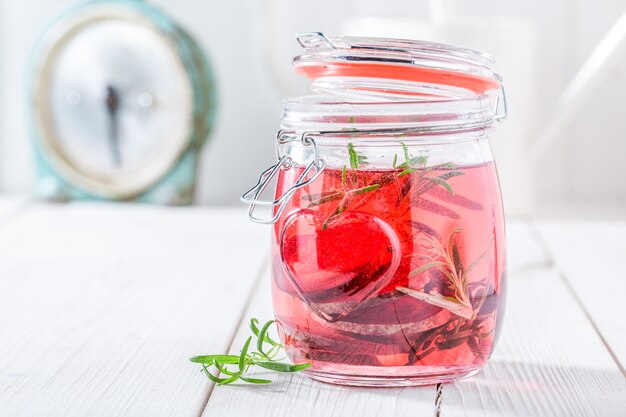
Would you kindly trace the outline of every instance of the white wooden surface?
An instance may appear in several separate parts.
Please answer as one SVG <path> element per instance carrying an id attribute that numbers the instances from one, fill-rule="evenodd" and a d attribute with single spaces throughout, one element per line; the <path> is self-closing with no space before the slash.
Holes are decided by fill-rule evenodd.
<path id="1" fill-rule="evenodd" d="M 626 227 L 624 223 L 508 221 L 509 293 L 505 327 L 495 354 L 486 369 L 471 380 L 440 386 L 394 389 L 341 388 L 314 382 L 300 375 L 273 375 L 274 385 L 214 387 L 187 358 L 195 354 L 237 351 L 248 332 L 248 317 L 270 318 L 267 228 L 248 223 L 243 210 L 162 208 L 130 205 L 75 204 L 51 207 L 24 199 L 1 199 L 0 204 L 0 416 L 314 416 L 626 416 L 626 358 L 625 317 L 626 276 L 624 270 Z"/>
<path id="2" fill-rule="evenodd" d="M 248 293 L 267 255 L 261 242 L 266 242 L 266 230 L 249 226 L 243 211 L 150 208 L 131 206 L 68 205 L 34 207 L 0 227 L 0 416 L 163 416 L 198 415 L 204 407 L 210 387 L 187 359 L 201 351 L 220 351 L 228 348 Z"/>
<path id="3" fill-rule="evenodd" d="M 536 228 L 569 287 L 576 296 L 581 307 L 591 319 L 621 368 L 622 373 L 626 374 L 626 222 L 573 222 L 542 221 L 536 223 Z"/>
<path id="4" fill-rule="evenodd" d="M 443 387 L 442 416 L 509 416 L 624 416 L 626 412 L 626 379 L 601 341 L 590 322 L 562 281 L 557 270 L 545 269 L 511 276 L 510 281 L 505 326 L 497 349 L 484 371 L 474 378 Z"/>
<path id="5" fill-rule="evenodd" d="M 0 225 L 4 222 L 8 222 L 12 218 L 20 214 L 29 207 L 28 204 L 29 200 L 26 198 L 19 197 L 21 198 L 9 197 L 0 195 Z"/>

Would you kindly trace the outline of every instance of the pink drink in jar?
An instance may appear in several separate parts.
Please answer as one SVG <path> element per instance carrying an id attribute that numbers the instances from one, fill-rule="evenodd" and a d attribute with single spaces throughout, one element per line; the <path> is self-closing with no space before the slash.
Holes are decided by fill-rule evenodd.
<path id="1" fill-rule="evenodd" d="M 277 177 L 273 217 L 272 249 L 273 303 L 280 336 L 291 361 L 313 363 L 307 374 L 316 379 L 337 384 L 379 386 L 414 385 L 456 380 L 471 375 L 484 366 L 492 352 L 502 323 L 506 280 L 504 219 L 496 170 L 486 136 L 499 116 L 498 97 L 490 93 L 500 78 L 490 71 L 485 54 L 431 43 L 353 38 L 330 38 L 316 34 L 300 39 L 307 53 L 295 60 L 298 71 L 316 79 L 316 91 L 335 87 L 334 95 L 304 97 L 286 101 L 278 144 L 280 162 L 261 180 Z M 445 62 L 429 66 L 396 64 L 389 55 L 435 60 L 447 53 Z M 351 53 L 359 56 L 355 64 L 343 60 Z M 452 69 L 440 69 L 452 61 Z M 384 57 L 384 66 L 374 70 Z M 262 180 L 256 191 L 266 186 Z M 336 68 L 350 68 L 347 73 Z"/>

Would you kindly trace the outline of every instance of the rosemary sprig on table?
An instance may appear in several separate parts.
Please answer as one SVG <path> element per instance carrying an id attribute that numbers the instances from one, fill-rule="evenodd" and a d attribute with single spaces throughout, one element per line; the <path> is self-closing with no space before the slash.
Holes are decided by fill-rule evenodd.
<path id="1" fill-rule="evenodd" d="M 297 372 L 308 368 L 313 364 L 309 363 L 293 364 L 282 362 L 283 358 L 276 359 L 277 354 L 285 348 L 281 343 L 274 340 L 269 336 L 268 332 L 271 326 L 276 321 L 272 320 L 267 322 L 259 329 L 259 320 L 253 317 L 250 321 L 250 327 L 256 338 L 256 351 L 250 349 L 254 336 L 248 337 L 241 350 L 240 355 L 231 355 L 221 354 L 194 356 L 189 361 L 202 364 L 202 370 L 209 379 L 219 385 L 227 385 L 239 380 L 254 384 L 270 384 L 272 380 L 253 378 L 247 375 L 249 368 L 256 366 L 278 372 Z M 215 374 L 210 370 L 213 366 L 217 372 Z M 220 373 L 226 377 L 219 377 Z"/>

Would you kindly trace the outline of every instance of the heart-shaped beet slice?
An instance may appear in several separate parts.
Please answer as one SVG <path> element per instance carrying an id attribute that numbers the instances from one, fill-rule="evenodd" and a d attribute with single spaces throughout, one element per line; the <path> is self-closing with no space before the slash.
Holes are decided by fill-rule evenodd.
<path id="1" fill-rule="evenodd" d="M 328 222 L 319 212 L 306 209 L 293 214 L 286 220 L 281 235 L 280 253 L 285 272 L 301 299 L 307 303 L 313 311 L 326 321 L 333 322 L 348 314 L 366 300 L 376 296 L 391 280 L 400 263 L 400 243 L 392 227 L 378 217 L 366 213 L 356 212 L 346 212 Z"/>

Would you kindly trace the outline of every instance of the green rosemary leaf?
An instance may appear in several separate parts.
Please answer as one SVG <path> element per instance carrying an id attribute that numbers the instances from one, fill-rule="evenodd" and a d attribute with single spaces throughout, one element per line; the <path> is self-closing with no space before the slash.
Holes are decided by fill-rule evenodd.
<path id="1" fill-rule="evenodd" d="M 346 165 L 343 165 L 341 177 L 342 186 L 345 188 L 346 187 L 347 173 L 347 169 Z"/>
<path id="2" fill-rule="evenodd" d="M 260 332 L 263 332 L 258 328 L 259 320 L 253 317 L 250 322 L 250 327 L 255 335 L 255 336 L 260 337 Z M 275 347 L 282 348 L 282 344 L 273 340 L 267 333 L 266 329 L 262 337 L 265 342 L 270 344 Z M 272 320 L 268 322 L 263 326 L 268 328 L 276 321 Z"/>
<path id="3" fill-rule="evenodd" d="M 312 363 L 299 363 L 301 364 L 296 364 L 292 365 L 290 373 L 291 372 L 296 372 L 304 370 L 310 368 L 312 365 Z"/>
<path id="4" fill-rule="evenodd" d="M 266 334 L 264 337 L 264 340 L 268 343 L 272 345 L 273 347 L 270 351 L 275 348 L 279 349 L 284 347 L 283 346 L 280 342 L 278 342 L 273 340 L 269 335 L 270 334 Z"/>
<path id="5" fill-rule="evenodd" d="M 457 166 L 457 165 L 451 162 L 446 162 L 448 163 L 439 164 L 431 167 L 432 169 L 449 168 L 456 168 Z"/>
<path id="6" fill-rule="evenodd" d="M 444 179 L 439 177 L 425 177 L 429 180 L 433 182 L 437 183 L 447 189 L 450 194 L 453 195 L 455 194 L 453 189 L 449 183 Z"/>
<path id="7" fill-rule="evenodd" d="M 405 143 L 401 142 L 400 142 L 403 149 L 403 150 L 405 161 L 406 166 L 408 166 L 410 165 L 410 161 L 411 159 L 409 154 L 408 149 Z"/>
<path id="8" fill-rule="evenodd" d="M 350 191 L 351 194 L 358 195 L 373 191 L 381 187 L 381 185 L 379 184 L 373 184 L 368 186 L 357 189 Z"/>
<path id="9" fill-rule="evenodd" d="M 251 318 L 250 321 L 249 326 L 252 331 L 254 334 L 254 335 L 258 337 L 259 332 L 258 323 L 259 325 L 259 320 L 256 318 Z"/>
<path id="10" fill-rule="evenodd" d="M 449 281 L 450 282 L 455 282 L 455 278 L 452 274 L 448 269 L 449 268 L 442 268 L 441 267 L 440 272 L 444 274 Z"/>
<path id="11" fill-rule="evenodd" d="M 397 154 L 394 154 L 394 158 L 393 161 L 392 166 L 395 171 L 396 168 L 397 158 Z"/>
<path id="12" fill-rule="evenodd" d="M 407 275 L 409 276 L 413 276 L 419 274 L 428 270 L 435 267 L 439 267 L 445 265 L 445 263 L 444 262 L 440 262 L 434 261 L 436 262 L 430 262 L 412 271 Z"/>
<path id="13" fill-rule="evenodd" d="M 450 336 L 447 338 L 445 338 L 441 341 L 436 341 L 437 347 L 441 350 L 447 350 L 452 349 L 459 346 L 468 341 L 469 337 L 464 335 L 460 336 Z"/>
<path id="14" fill-rule="evenodd" d="M 222 366 L 218 361 L 214 361 L 214 364 L 213 364 L 218 371 L 226 375 L 232 376 L 236 374 L 237 374 L 237 372 L 233 372 L 228 370 L 227 368 Z"/>
<path id="15" fill-rule="evenodd" d="M 214 375 L 209 371 L 208 367 L 204 364 L 203 365 L 203 371 L 204 373 L 212 382 L 220 384 L 221 383 L 227 380 L 226 378 L 220 378 Z"/>
<path id="16" fill-rule="evenodd" d="M 423 155 L 419 155 L 415 157 L 411 158 L 406 144 L 401 142 L 402 147 L 405 160 L 405 162 L 401 164 L 396 166 L 396 159 L 394 159 L 394 169 L 405 169 L 397 176 L 405 175 L 411 172 L 415 172 L 417 169 L 415 168 L 422 168 L 426 166 L 428 160 L 428 156 Z M 409 169 L 414 169 L 410 172 Z"/>
<path id="17" fill-rule="evenodd" d="M 358 169 L 359 167 L 359 158 L 357 153 L 352 144 L 353 143 L 349 143 L 348 146 L 349 155 L 350 167 L 353 169 Z"/>
<path id="18" fill-rule="evenodd" d="M 446 309 L 453 313 L 458 315 L 464 318 L 471 319 L 473 314 L 471 307 L 459 302 L 455 299 L 443 296 L 435 292 L 427 293 L 406 287 L 398 286 L 396 290 L 432 305 Z"/>
<path id="19" fill-rule="evenodd" d="M 446 179 L 446 180 L 453 177 L 465 175 L 466 174 L 462 171 L 458 170 L 451 170 L 439 175 L 439 178 Z"/>
<path id="20" fill-rule="evenodd" d="M 346 193 L 333 212 L 331 213 L 323 224 L 321 229 L 322 231 L 326 230 L 330 222 L 339 215 L 343 213 L 349 206 L 352 201 L 353 201 L 355 196 L 361 195 L 375 190 L 381 187 L 381 184 L 371 184 L 371 185 L 356 189 L 351 190 Z M 359 205 L 357 201 L 357 206 Z"/>
<path id="21" fill-rule="evenodd" d="M 197 363 L 208 364 L 212 364 L 216 360 L 223 364 L 237 364 L 239 360 L 239 356 L 235 355 L 203 355 L 201 356 L 195 356 L 189 359 L 192 362 Z"/>
<path id="22" fill-rule="evenodd" d="M 310 202 L 306 207 L 310 207 L 323 204 L 343 198 L 345 196 L 345 192 L 340 190 L 333 190 L 335 191 L 323 192 L 325 193 L 314 194 L 302 197 L 303 200 L 307 200 Z"/>
<path id="23" fill-rule="evenodd" d="M 421 155 L 412 159 L 413 163 L 419 166 L 426 166 L 426 165 L 428 161 L 428 156 Z"/>
<path id="24" fill-rule="evenodd" d="M 355 195 L 355 191 L 359 190 L 351 190 L 338 205 L 334 211 L 329 215 L 322 226 L 322 231 L 326 230 L 331 221 L 344 212 L 349 203 Z"/>
<path id="25" fill-rule="evenodd" d="M 240 379 L 246 382 L 254 384 L 268 384 L 272 383 L 272 381 L 267 379 L 262 379 L 245 377 L 241 376 Z"/>
<path id="26" fill-rule="evenodd" d="M 257 348 L 258 352 L 262 354 L 265 358 L 270 359 L 270 357 L 264 350 L 263 346 L 264 342 L 266 342 L 267 333 L 269 329 L 269 327 L 276 321 L 272 320 L 269 320 L 263 327 L 260 331 L 258 335 L 257 344 Z"/>
<path id="27" fill-rule="evenodd" d="M 220 386 L 229 384 L 234 382 L 240 379 L 241 375 L 240 373 L 236 373 L 230 377 L 218 383 Z"/>
<path id="28" fill-rule="evenodd" d="M 460 252 L 458 246 L 458 244 L 456 240 L 454 240 L 451 245 L 451 251 L 453 263 L 456 270 L 458 274 L 463 274 L 465 273 L 465 269 L 461 259 Z"/>
<path id="29" fill-rule="evenodd" d="M 242 348 L 240 357 L 239 358 L 239 363 L 238 361 L 240 371 L 243 372 L 244 370 L 245 365 L 245 361 L 252 338 L 252 336 L 250 336 L 246 341 L 243 348 Z"/>
<path id="30" fill-rule="evenodd" d="M 409 160 L 409 166 L 414 167 L 425 165 L 428 160 L 428 157 L 423 155 L 418 155 L 420 156 L 415 156 Z"/>
<path id="31" fill-rule="evenodd" d="M 448 248 L 451 248 L 454 243 L 456 238 L 456 234 L 460 233 L 462 230 L 462 228 L 460 227 L 455 227 L 450 233 L 449 237 L 447 242 Z"/>
<path id="32" fill-rule="evenodd" d="M 417 169 L 415 168 L 407 168 L 398 174 L 398 177 L 412 173 L 417 171 Z"/>
<path id="33" fill-rule="evenodd" d="M 295 364 L 290 364 L 278 362 L 258 362 L 257 365 L 267 369 L 279 372 L 297 372 L 308 368 L 313 365 L 309 363 Z"/>

